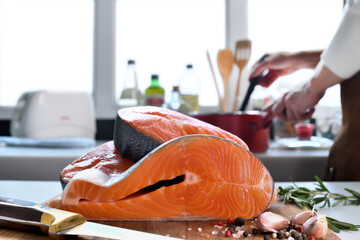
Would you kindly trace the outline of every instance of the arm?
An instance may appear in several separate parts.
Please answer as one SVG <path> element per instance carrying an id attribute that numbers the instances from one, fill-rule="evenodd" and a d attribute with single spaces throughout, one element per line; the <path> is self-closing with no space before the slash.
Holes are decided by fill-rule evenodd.
<path id="1" fill-rule="evenodd" d="M 288 92 L 281 98 L 265 109 L 268 114 L 265 119 L 271 119 L 276 116 L 285 121 L 295 121 L 307 119 L 311 117 L 314 111 L 314 107 L 319 101 L 325 93 L 326 89 L 349 78 L 355 74 L 360 70 L 360 50 L 359 46 L 360 40 L 360 1 L 358 0 L 346 5 L 344 9 L 344 16 L 336 33 L 329 46 L 321 55 L 321 60 L 315 70 L 313 77 L 298 90 Z M 305 62 L 311 63 L 311 60 Z M 314 57 L 313 63 L 316 61 Z M 310 65 L 304 65 L 309 67 Z"/>
<path id="2" fill-rule="evenodd" d="M 299 89 L 291 91 L 285 94 L 282 98 L 277 100 L 271 105 L 264 109 L 270 119 L 276 116 L 285 121 L 295 121 L 304 120 L 310 118 L 314 112 L 314 107 L 319 101 L 325 93 L 326 89 L 338 83 L 340 83 L 344 80 L 332 72 L 329 68 L 324 65 L 324 62 L 320 61 L 316 68 L 313 76 L 309 82 L 307 82 L 303 85 Z"/>

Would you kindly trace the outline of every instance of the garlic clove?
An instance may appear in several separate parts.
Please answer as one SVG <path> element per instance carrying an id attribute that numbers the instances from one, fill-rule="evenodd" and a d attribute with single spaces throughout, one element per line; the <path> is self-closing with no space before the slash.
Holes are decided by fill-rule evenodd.
<path id="1" fill-rule="evenodd" d="M 323 238 L 326 236 L 328 229 L 328 225 L 327 220 L 325 215 L 316 215 L 312 217 L 311 217 L 303 224 L 304 232 L 309 235 L 313 235 L 316 238 Z"/>
<path id="2" fill-rule="evenodd" d="M 289 223 L 287 219 L 280 215 L 270 212 L 265 212 L 258 216 L 257 221 L 257 226 L 260 231 L 265 232 L 277 232 L 283 229 L 287 228 L 287 227 Z"/>
<path id="3" fill-rule="evenodd" d="M 299 213 L 292 218 L 292 221 L 294 224 L 303 225 L 309 218 L 314 216 L 317 215 L 317 211 L 316 213 L 313 209 L 312 211 L 306 211 Z"/>

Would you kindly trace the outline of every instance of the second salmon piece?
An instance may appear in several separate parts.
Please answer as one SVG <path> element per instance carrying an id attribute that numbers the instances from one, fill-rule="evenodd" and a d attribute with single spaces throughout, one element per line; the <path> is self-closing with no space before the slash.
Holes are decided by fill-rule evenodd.
<path id="1" fill-rule="evenodd" d="M 114 131 L 114 144 L 120 155 L 124 158 L 129 159 L 135 162 L 139 160 L 149 152 L 161 144 L 178 137 L 194 134 L 204 134 L 216 136 L 224 138 L 234 142 L 247 149 L 249 148 L 244 141 L 238 137 L 220 128 L 194 118 L 175 111 L 158 107 L 142 106 L 119 110 L 116 119 Z"/>
<path id="2" fill-rule="evenodd" d="M 159 146 L 118 176 L 110 176 L 97 169 L 90 169 L 84 170 L 74 176 L 67 185 L 61 198 L 50 202 L 49 206 L 79 213 L 90 219 L 111 219 L 115 220 L 136 219 L 149 219 L 153 220 L 166 219 L 216 219 L 241 217 L 245 219 L 252 219 L 268 208 L 271 203 L 274 192 L 274 183 L 270 174 L 263 164 L 248 150 L 233 142 L 219 137 L 206 135 L 188 135 L 171 140 Z"/>

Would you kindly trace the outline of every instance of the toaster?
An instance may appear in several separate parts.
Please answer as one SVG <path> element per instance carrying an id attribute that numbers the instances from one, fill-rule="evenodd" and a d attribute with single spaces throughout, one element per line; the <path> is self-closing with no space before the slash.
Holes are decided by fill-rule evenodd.
<path id="1" fill-rule="evenodd" d="M 37 139 L 60 138 L 72 138 L 76 137 L 85 138 L 95 138 L 96 128 L 96 123 L 94 105 L 92 97 L 87 92 L 75 91 L 38 90 L 40 91 L 25 92 L 21 95 L 17 103 L 11 120 L 10 131 L 12 136 L 19 137 Z"/>

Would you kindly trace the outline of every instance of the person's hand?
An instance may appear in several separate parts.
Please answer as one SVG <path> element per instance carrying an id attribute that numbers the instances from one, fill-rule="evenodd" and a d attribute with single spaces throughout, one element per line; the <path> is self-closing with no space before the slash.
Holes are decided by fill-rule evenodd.
<path id="1" fill-rule="evenodd" d="M 258 61 L 252 66 L 250 75 L 249 79 L 256 77 L 263 73 L 266 69 L 270 71 L 264 76 L 260 80 L 259 84 L 263 86 L 263 87 L 267 87 L 280 76 L 288 75 L 300 69 L 305 68 L 315 68 L 320 60 L 321 50 L 316 51 L 305 51 L 294 53 L 283 52 L 271 54 L 266 54 L 267 58 L 263 58 Z"/>
<path id="2" fill-rule="evenodd" d="M 289 92 L 283 95 L 283 97 L 277 100 L 273 103 L 262 110 L 267 113 L 267 119 L 271 119 L 276 116 L 284 121 L 288 121 L 295 122 L 311 118 L 311 117 L 314 112 L 314 107 L 320 100 L 324 96 L 325 91 L 318 91 L 312 88 L 310 82 L 307 82 L 298 89 Z"/>

